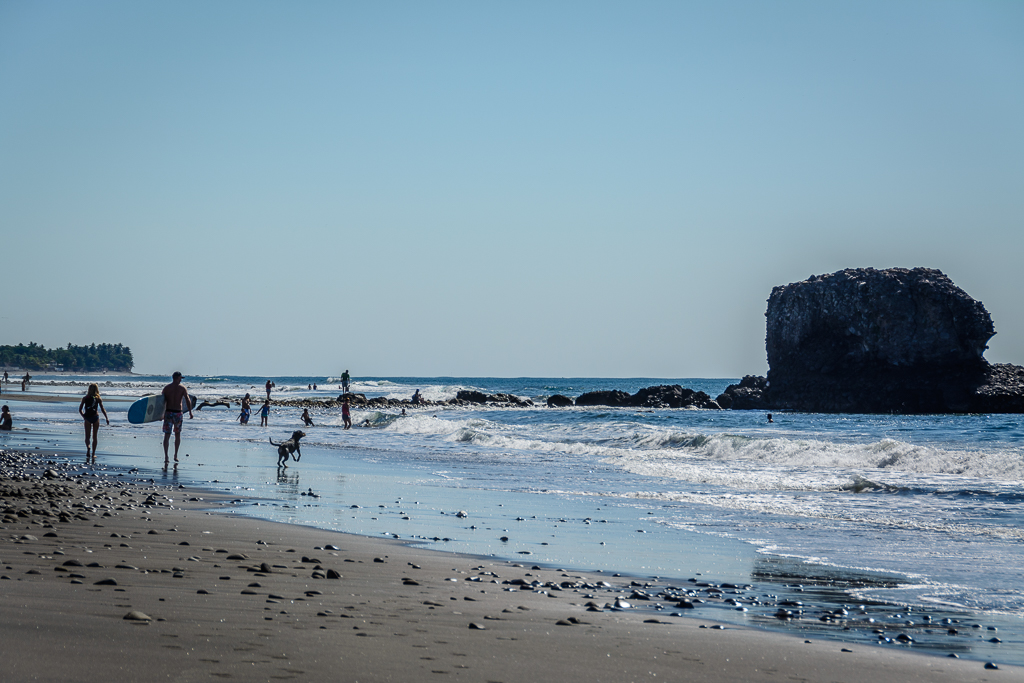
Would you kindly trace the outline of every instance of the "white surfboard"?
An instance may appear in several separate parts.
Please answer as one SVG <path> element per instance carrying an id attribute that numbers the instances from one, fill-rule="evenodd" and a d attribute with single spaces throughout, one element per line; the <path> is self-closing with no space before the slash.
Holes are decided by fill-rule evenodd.
<path id="1" fill-rule="evenodd" d="M 139 424 L 162 420 L 164 416 L 165 408 L 165 402 L 162 394 L 158 394 L 142 398 L 134 402 L 129 408 L 127 416 L 129 423 L 135 424 Z M 194 408 L 197 399 L 193 396 L 189 395 L 190 402 Z"/>

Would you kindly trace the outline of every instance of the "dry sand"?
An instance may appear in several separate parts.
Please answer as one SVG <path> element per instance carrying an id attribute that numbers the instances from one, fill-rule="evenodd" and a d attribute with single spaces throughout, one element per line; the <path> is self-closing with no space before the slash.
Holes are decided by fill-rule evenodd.
<path id="1" fill-rule="evenodd" d="M 1007 666 L 987 670 L 981 662 L 922 655 L 901 649 L 845 644 L 735 627 L 718 630 L 713 621 L 665 617 L 660 624 L 632 611 L 587 611 L 588 601 L 604 606 L 609 595 L 573 585 L 594 584 L 607 578 L 411 548 L 398 542 L 267 522 L 207 511 L 231 503 L 216 494 L 95 479 L 22 477 L 30 456 L 7 455 L 0 491 L 0 652 L 2 681 L 279 681 L 571 681 L 792 681 L 907 682 L 1024 681 L 1024 669 Z M 555 583 L 545 594 L 505 583 L 517 579 Z"/>

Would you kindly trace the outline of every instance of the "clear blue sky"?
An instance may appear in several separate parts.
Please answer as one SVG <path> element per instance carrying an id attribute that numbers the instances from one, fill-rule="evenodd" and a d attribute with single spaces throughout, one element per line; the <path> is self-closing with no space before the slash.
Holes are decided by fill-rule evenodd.
<path id="1" fill-rule="evenodd" d="M 0 344 L 121 342 L 133 348 L 137 371 L 235 374 L 414 375 L 726 377 L 765 372 L 764 310 L 771 287 L 848 267 L 935 266 L 988 307 L 998 329 L 987 358 L 1024 364 L 1024 303 L 1020 281 L 1024 231 L 1024 3 L 1016 2 L 299 2 L 0 2 Z"/>

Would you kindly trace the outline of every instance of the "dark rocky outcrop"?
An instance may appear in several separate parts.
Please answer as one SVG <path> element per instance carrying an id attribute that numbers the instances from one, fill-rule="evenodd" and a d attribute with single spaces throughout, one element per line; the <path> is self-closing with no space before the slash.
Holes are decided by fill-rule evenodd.
<path id="1" fill-rule="evenodd" d="M 662 385 L 645 388 L 632 395 L 620 390 L 588 392 L 578 397 L 575 402 L 575 406 L 639 407 L 654 408 L 686 408 L 719 409 L 719 405 L 704 392 L 696 391 L 676 385 Z"/>
<path id="2" fill-rule="evenodd" d="M 690 407 L 708 409 L 716 409 L 720 407 L 707 393 L 686 388 L 679 385 L 662 385 L 642 389 L 632 396 L 630 405 L 640 407 L 663 408 L 683 408 Z"/>
<path id="3" fill-rule="evenodd" d="M 501 406 L 516 407 L 529 407 L 534 405 L 533 401 L 529 399 L 523 399 L 517 396 L 511 394 L 501 393 L 488 395 L 478 391 L 472 390 L 460 390 L 457 394 L 455 400 L 459 402 L 459 405 L 468 404 L 496 404 Z"/>
<path id="4" fill-rule="evenodd" d="M 547 407 L 570 407 L 574 405 L 573 399 L 563 395 L 557 394 L 549 397 L 547 400 Z"/>
<path id="5" fill-rule="evenodd" d="M 938 270 L 923 268 L 849 269 L 774 288 L 768 301 L 766 346 L 769 368 L 766 388 L 750 383 L 749 392 L 731 391 L 731 406 L 834 412 L 944 413 L 949 412 L 1016 412 L 1022 409 L 1024 370 L 1015 366 L 990 365 L 983 357 L 987 341 L 996 333 L 987 309 Z"/>
<path id="6" fill-rule="evenodd" d="M 748 375 L 743 377 L 739 384 L 730 385 L 715 399 L 722 409 L 748 409 L 761 410 L 771 408 L 767 398 L 768 379 L 761 376 Z"/>
<path id="7" fill-rule="evenodd" d="M 1024 367 L 1008 364 L 991 364 L 987 369 L 980 384 L 973 388 L 972 395 L 972 409 L 977 412 L 1004 413 L 1024 413 Z"/>
<path id="8" fill-rule="evenodd" d="M 607 390 L 601 391 L 588 392 L 580 395 L 575 402 L 577 407 L 588 406 L 628 407 L 631 396 L 626 392 L 619 390 Z"/>

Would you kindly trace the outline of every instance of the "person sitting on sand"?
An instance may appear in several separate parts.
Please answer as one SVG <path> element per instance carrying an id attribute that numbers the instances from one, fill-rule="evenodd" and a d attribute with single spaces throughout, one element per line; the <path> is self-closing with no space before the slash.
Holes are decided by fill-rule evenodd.
<path id="1" fill-rule="evenodd" d="M 6 431 L 10 431 L 13 429 L 12 418 L 8 405 L 3 405 L 0 414 L 0 430 Z"/>
<path id="2" fill-rule="evenodd" d="M 270 410 L 270 402 L 268 398 L 264 403 L 260 410 L 261 421 L 260 426 L 268 426 L 268 418 Z"/>
<path id="3" fill-rule="evenodd" d="M 91 458 L 95 460 L 98 442 L 99 412 L 102 412 L 108 426 L 110 422 L 101 398 L 97 383 L 89 384 L 86 396 L 80 401 L 79 412 L 84 419 L 86 452 L 86 461 L 90 460 L 90 445 L 92 449 Z M 92 443 L 90 444 L 90 434 Z"/>
<path id="4" fill-rule="evenodd" d="M 315 426 L 315 425 L 308 412 L 308 408 L 304 408 L 301 418 L 305 426 Z"/>
<path id="5" fill-rule="evenodd" d="M 241 410 L 240 414 L 237 418 L 242 425 L 247 425 L 251 414 L 251 403 L 250 394 L 246 393 L 241 402 Z"/>

